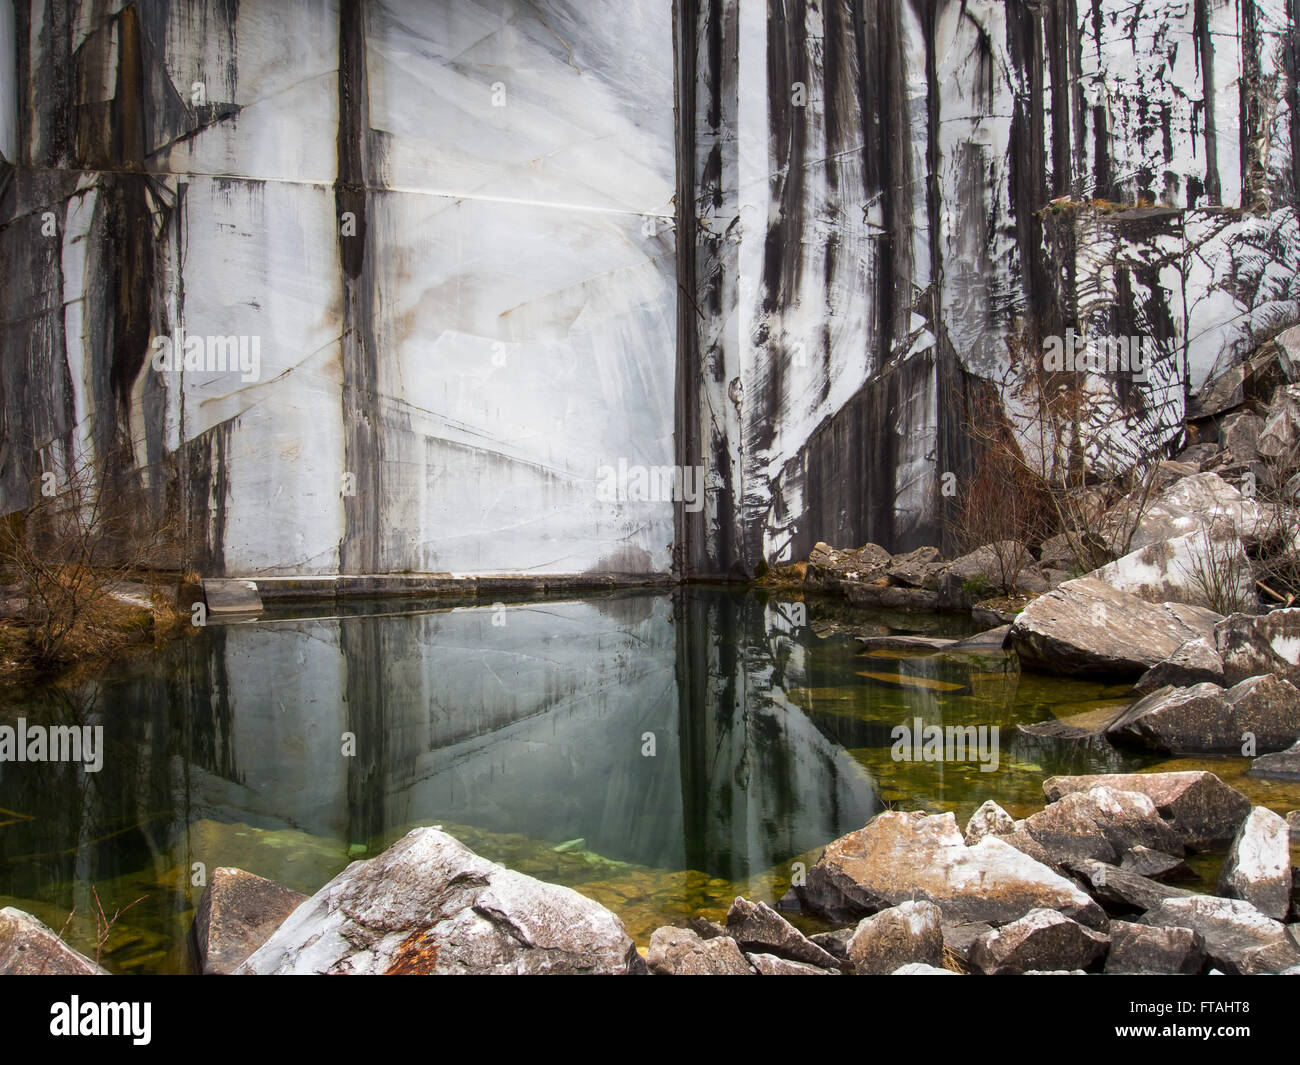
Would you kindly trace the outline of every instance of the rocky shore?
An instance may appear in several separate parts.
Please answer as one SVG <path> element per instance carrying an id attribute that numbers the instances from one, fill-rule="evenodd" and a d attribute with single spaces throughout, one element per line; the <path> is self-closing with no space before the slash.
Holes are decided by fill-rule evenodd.
<path id="1" fill-rule="evenodd" d="M 1285 817 L 1257 805 L 1207 771 L 1049 778 L 1042 809 L 1018 821 L 989 800 L 960 829 L 954 816 L 888 811 L 830 845 L 776 906 L 737 896 L 722 924 L 695 917 L 684 927 L 660 927 L 639 950 L 615 913 L 569 888 L 548 884 L 487 861 L 436 827 L 416 829 L 373 860 L 354 862 L 309 898 L 239 869 L 218 869 L 206 889 L 193 927 L 197 966 L 204 974 L 443 974 L 866 975 L 1092 973 L 1300 975 L 1300 870 L 1292 863 L 1292 848 L 1300 839 L 1300 811 Z M 32 916 L 8 908 L 0 912 L 0 973 L 103 974 Z M 1195 893 L 1177 885 L 1188 875 L 1186 857 L 1207 853 L 1224 856 L 1217 894 Z M 816 918 L 831 930 L 806 935 L 789 919 Z"/>

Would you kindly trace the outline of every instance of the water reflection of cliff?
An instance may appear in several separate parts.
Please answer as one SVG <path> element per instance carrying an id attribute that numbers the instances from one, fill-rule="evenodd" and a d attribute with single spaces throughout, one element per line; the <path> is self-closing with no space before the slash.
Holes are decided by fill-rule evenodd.
<path id="1" fill-rule="evenodd" d="M 107 732 L 104 770 L 92 777 L 68 766 L 0 766 L 0 805 L 30 819 L 0 830 L 0 862 L 9 867 L 0 894 L 29 894 L 47 879 L 104 879 L 134 868 L 185 864 L 187 826 L 204 819 L 268 829 L 290 827 L 348 846 L 372 847 L 409 824 L 446 822 L 556 842 L 583 837 L 586 850 L 657 868 L 694 868 L 729 879 L 759 872 L 862 824 L 875 809 L 870 779 L 842 750 L 771 689 L 796 645 L 748 594 L 686 588 L 677 592 L 451 609 L 419 613 L 267 621 L 214 628 L 84 693 Z M 45 694 L 25 704 L 28 718 L 62 719 L 79 712 L 66 695 Z"/>

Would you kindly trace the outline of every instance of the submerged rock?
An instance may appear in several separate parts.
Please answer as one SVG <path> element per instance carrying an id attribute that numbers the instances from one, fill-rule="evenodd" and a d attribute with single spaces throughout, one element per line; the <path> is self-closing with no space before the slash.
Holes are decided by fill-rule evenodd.
<path id="1" fill-rule="evenodd" d="M 239 869 L 222 867 L 214 871 L 202 896 L 194 919 L 193 932 L 199 968 L 203 974 L 231 974 L 256 950 L 260 947 L 307 897 L 274 882 Z"/>
<path id="2" fill-rule="evenodd" d="M 991 975 L 1020 974 L 1035 971 L 1087 970 L 1107 949 L 1108 937 L 1053 910 L 1036 909 L 1023 917 L 1000 928 L 993 929 L 975 941 L 970 950 L 970 962 L 978 971 Z"/>
<path id="3" fill-rule="evenodd" d="M 12 907 L 0 908 L 0 975 L 36 975 L 69 976 L 109 975 L 101 967 L 63 942 L 56 933 L 30 914 Z"/>
<path id="4" fill-rule="evenodd" d="M 944 942 L 940 909 L 932 903 L 923 901 L 908 901 L 864 919 L 859 923 L 848 945 L 848 957 L 858 975 L 876 975 L 892 973 L 905 964 L 916 963 L 938 965 L 942 962 Z"/>
<path id="5" fill-rule="evenodd" d="M 543 883 L 483 859 L 443 832 L 423 827 L 413 831 L 375 859 L 353 863 L 299 907 L 238 971 L 243 974 L 401 974 L 556 973 L 627 974 L 641 971 L 640 959 L 620 920 L 602 906 L 565 887 Z"/>
<path id="6" fill-rule="evenodd" d="M 1077 776 L 1055 776 L 1043 782 L 1043 790 L 1049 802 L 1054 802 L 1071 793 L 1102 786 L 1117 790 L 1139 792 L 1150 798 L 1161 815 L 1166 818 L 1182 844 L 1190 850 L 1206 850 L 1229 844 L 1252 807 L 1249 799 L 1211 773 L 1202 770 L 1163 773 L 1106 774 Z"/>
<path id="7" fill-rule="evenodd" d="M 1292 883 L 1289 836 L 1286 820 L 1272 811 L 1258 806 L 1253 808 L 1234 839 L 1223 868 L 1220 883 L 1220 891 L 1224 896 L 1250 902 L 1263 914 L 1279 920 L 1285 919 L 1290 907 Z"/>
<path id="8" fill-rule="evenodd" d="M 806 883 L 795 888 L 804 908 L 833 919 L 868 915 L 909 900 L 928 900 L 940 907 L 946 920 L 1006 923 L 1037 907 L 1053 908 L 1093 926 L 1104 927 L 1106 917 L 1096 903 L 1073 883 L 999 838 L 988 836 L 968 848 L 951 813 L 932 815 L 889 811 L 879 815 L 863 828 L 832 842 L 809 872 Z"/>
<path id="9" fill-rule="evenodd" d="M 1138 676 L 1170 656 L 1187 641 L 1210 634 L 1222 616 L 1204 608 L 1178 603 L 1153 604 L 1116 589 L 1092 576 L 1066 582 L 1030 603 L 1012 623 L 1009 640 L 1025 665 L 1075 675 Z"/>
<path id="10" fill-rule="evenodd" d="M 661 927 L 652 934 L 646 957 L 646 963 L 651 973 L 658 975 L 754 975 L 753 969 L 735 941 L 726 936 L 704 939 L 688 928 Z"/>

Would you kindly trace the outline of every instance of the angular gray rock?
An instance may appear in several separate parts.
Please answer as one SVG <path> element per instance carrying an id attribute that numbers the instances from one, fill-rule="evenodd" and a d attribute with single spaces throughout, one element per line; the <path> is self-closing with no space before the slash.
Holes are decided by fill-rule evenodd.
<path id="1" fill-rule="evenodd" d="M 1300 949 L 1287 933 L 1285 926 L 1261 913 L 1251 904 L 1242 900 L 1197 895 L 1187 898 L 1165 900 L 1142 916 L 1140 923 L 1157 927 L 1183 927 L 1200 933 L 1204 940 L 1207 959 L 1211 965 L 1230 975 L 1249 975 L 1278 972 L 1300 963 Z"/>
<path id="2" fill-rule="evenodd" d="M 1000 653 L 1004 651 L 1010 628 L 1010 623 L 999 625 L 972 636 L 954 642 L 944 649 L 945 653 L 971 652 L 976 653 Z"/>
<path id="3" fill-rule="evenodd" d="M 747 959 L 760 975 L 784 976 L 789 975 L 810 975 L 819 976 L 838 975 L 838 966 L 835 971 L 830 971 L 826 968 L 791 960 L 774 955 L 759 953 L 746 953 Z"/>
<path id="4" fill-rule="evenodd" d="M 210 579 L 203 580 L 203 589 L 208 613 L 213 616 L 233 616 L 262 613 L 263 607 L 256 582 L 250 580 L 230 579 Z"/>
<path id="5" fill-rule="evenodd" d="M 1243 823 L 1231 846 L 1221 874 L 1220 893 L 1228 898 L 1241 899 L 1251 903 L 1266 916 L 1281 920 L 1286 919 L 1290 906 L 1292 882 L 1289 835 L 1286 820 L 1267 808 L 1255 806 Z"/>
<path id="6" fill-rule="evenodd" d="M 1253 541 L 1265 531 L 1273 518 L 1268 509 L 1252 498 L 1247 497 L 1215 473 L 1203 472 L 1181 478 L 1151 501 L 1139 515 L 1131 502 L 1122 502 L 1103 518 L 1102 527 L 1109 543 L 1119 547 L 1137 517 L 1137 527 L 1127 545 L 1128 552 L 1136 551 L 1151 544 L 1180 537 L 1217 523 L 1229 528 L 1244 540 Z"/>
<path id="7" fill-rule="evenodd" d="M 991 930 L 992 926 L 985 922 L 958 922 L 944 924 L 942 929 L 945 949 L 965 961 L 969 962 L 969 952 L 975 941 Z"/>
<path id="8" fill-rule="evenodd" d="M 1215 627 L 1214 635 L 1217 649 L 1224 664 L 1224 675 L 1227 683 L 1234 684 L 1250 677 L 1271 673 L 1300 686 L 1300 608 L 1290 608 L 1261 615 L 1233 614 L 1219 622 Z"/>
<path id="9" fill-rule="evenodd" d="M 1204 608 L 1177 603 L 1153 604 L 1113 588 L 1094 576 L 1069 581 L 1028 604 L 1012 624 L 1009 640 L 1025 666 L 1076 675 L 1138 676 L 1170 656 L 1187 641 L 1210 634 L 1222 616 Z"/>
<path id="10" fill-rule="evenodd" d="M 12 907 L 0 908 L 0 975 L 36 975 L 69 976 L 109 975 L 100 966 L 63 942 L 56 933 L 30 914 Z"/>
<path id="11" fill-rule="evenodd" d="M 1300 734 L 1300 692 L 1289 682 L 1270 674 L 1246 679 L 1226 691 L 1213 683 L 1202 683 L 1187 688 L 1163 688 L 1134 703 L 1109 726 L 1106 732 L 1111 741 L 1169 753 L 1194 752 L 1243 754 L 1248 737 L 1256 751 L 1278 751 L 1294 743 Z"/>
<path id="12" fill-rule="evenodd" d="M 1300 385 L 1293 385 L 1278 390 L 1274 397 L 1256 443 L 1258 453 L 1267 458 L 1276 458 L 1291 453 L 1300 441 Z"/>
<path id="13" fill-rule="evenodd" d="M 828 932 L 816 934 L 810 937 L 810 941 L 827 952 L 839 962 L 848 962 L 848 945 L 856 931 L 856 926 L 849 926 Z"/>
<path id="14" fill-rule="evenodd" d="M 982 546 L 946 564 L 937 578 L 941 602 L 947 605 L 966 605 L 983 597 L 1004 594 L 1040 593 L 1048 590 L 1048 584 L 1028 547 L 1015 541 L 1008 540 Z"/>
<path id="15" fill-rule="evenodd" d="M 1176 927 L 1157 927 L 1115 920 L 1110 925 L 1110 945 L 1104 968 L 1106 974 L 1166 974 L 1197 975 L 1205 964 L 1205 946 L 1203 937 L 1193 929 Z"/>
<path id="16" fill-rule="evenodd" d="M 1160 882 L 1172 880 L 1194 878 L 1195 875 L 1185 861 L 1181 858 L 1139 845 L 1129 849 L 1121 856 L 1120 869 Z"/>
<path id="17" fill-rule="evenodd" d="M 1250 799 L 1212 774 L 1202 770 L 1162 773 L 1108 774 L 1052 777 L 1043 782 L 1043 790 L 1049 802 L 1056 802 L 1064 795 L 1101 786 L 1121 791 L 1139 792 L 1149 797 L 1186 848 L 1199 851 L 1212 849 L 1229 844 L 1251 809 Z"/>
<path id="18" fill-rule="evenodd" d="M 1293 780 L 1300 780 L 1300 741 L 1284 751 L 1261 756 L 1253 760 L 1251 768 L 1248 772 L 1249 776 L 1268 779 Z"/>
<path id="19" fill-rule="evenodd" d="M 1223 662 L 1212 634 L 1187 641 L 1178 648 L 1167 658 L 1152 667 L 1134 684 L 1134 689 L 1141 694 L 1148 694 L 1167 686 L 1190 687 L 1207 681 L 1223 687 Z"/>
<path id="20" fill-rule="evenodd" d="M 813 943 L 780 915 L 765 904 L 737 897 L 730 908 L 726 919 L 726 933 L 748 955 L 757 953 L 769 954 L 824 968 L 838 969 L 837 960 L 825 950 Z"/>
<path id="21" fill-rule="evenodd" d="M 1151 603 L 1178 602 L 1211 609 L 1217 605 L 1211 596 L 1227 596 L 1233 606 L 1244 609 L 1257 603 L 1253 572 L 1242 541 L 1227 530 L 1212 533 L 1208 530 L 1198 530 L 1183 535 L 1150 543 L 1092 572 L 1088 576 Z"/>
<path id="22" fill-rule="evenodd" d="M 848 957 L 858 975 L 879 975 L 891 973 L 908 963 L 941 964 L 944 946 L 941 910 L 933 903 L 922 901 L 908 901 L 864 919 L 859 924 L 848 946 Z"/>
<path id="23" fill-rule="evenodd" d="M 1300 811 L 1290 811 L 1286 816 L 1291 841 L 1292 845 L 1300 844 Z"/>
<path id="24" fill-rule="evenodd" d="M 1189 897 L 1193 892 L 1162 884 L 1117 866 L 1090 859 L 1080 861 L 1069 863 L 1068 869 L 1080 877 L 1090 889 L 1091 894 L 1109 909 L 1147 911 L 1166 899 Z"/>
<path id="25" fill-rule="evenodd" d="M 974 811 L 966 826 L 964 841 L 967 845 L 972 845 L 987 835 L 1001 835 L 1013 831 L 1015 827 L 1014 819 L 999 805 L 990 798 Z"/>
<path id="26" fill-rule="evenodd" d="M 925 976 L 932 975 L 961 975 L 951 970 L 923 963 L 909 963 L 898 968 L 890 975 L 921 975 Z"/>
<path id="27" fill-rule="evenodd" d="M 884 573 L 893 581 L 910 586 L 935 590 L 938 586 L 940 574 L 944 568 L 938 550 L 933 547 L 920 547 L 908 553 L 894 556 Z"/>
<path id="28" fill-rule="evenodd" d="M 1170 853 L 1183 854 L 1183 845 L 1175 832 L 1164 820 L 1150 798 L 1144 794 L 1100 785 L 1068 794 L 1017 824 L 1017 828 L 1024 831 L 1042 847 L 1055 866 L 1086 858 L 1115 864 L 1129 847 L 1141 845 Z"/>
<path id="29" fill-rule="evenodd" d="M 807 910 L 834 919 L 860 917 L 909 900 L 929 900 L 940 906 L 947 920 L 1005 923 L 1038 906 L 1057 909 L 1090 925 L 1104 927 L 1105 916 L 1098 905 L 1075 884 L 996 837 L 986 837 L 968 848 L 951 813 L 935 815 L 889 811 L 876 816 L 868 825 L 831 843 L 808 874 L 806 883 L 794 889 Z"/>
<path id="30" fill-rule="evenodd" d="M 563 973 L 622 974 L 641 972 L 641 960 L 621 921 L 604 907 L 568 888 L 544 883 L 481 858 L 452 837 L 434 828 L 420 828 L 412 831 L 375 859 L 353 863 L 299 907 L 237 971 L 242 974 L 377 974 L 390 973 L 489 974 Z"/>
<path id="31" fill-rule="evenodd" d="M 1053 910 L 1035 909 L 1018 920 L 986 933 L 972 945 L 969 956 L 971 964 L 979 971 L 991 975 L 1014 975 L 1036 970 L 1052 971 L 1086 969 L 1106 952 L 1109 937 L 1076 922 Z"/>
<path id="32" fill-rule="evenodd" d="M 193 933 L 199 968 L 204 975 L 232 974 L 255 950 L 259 948 L 307 897 L 272 881 L 238 869 L 222 867 L 214 870 L 204 891 L 194 918 Z"/>
<path id="33" fill-rule="evenodd" d="M 734 941 L 728 937 L 702 938 L 691 929 L 664 926 L 652 933 L 645 960 L 650 972 L 655 975 L 755 975 L 751 965 Z"/>

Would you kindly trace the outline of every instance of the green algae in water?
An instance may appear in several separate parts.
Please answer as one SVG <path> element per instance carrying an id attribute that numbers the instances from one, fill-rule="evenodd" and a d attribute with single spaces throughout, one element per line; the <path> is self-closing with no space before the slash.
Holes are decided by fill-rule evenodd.
<path id="1" fill-rule="evenodd" d="M 192 972 L 188 933 L 205 878 L 218 866 L 237 866 L 310 895 L 357 858 L 373 857 L 414 826 L 439 825 L 486 858 L 588 895 L 618 912 L 642 947 L 655 927 L 699 914 L 719 921 L 737 894 L 773 902 L 787 891 L 795 861 L 810 866 L 825 845 L 888 807 L 956 813 L 959 823 L 989 797 L 1020 817 L 1042 806 L 1042 778 L 1055 774 L 1205 767 L 1279 812 L 1300 806 L 1299 788 L 1245 778 L 1246 759 L 1176 761 L 1132 756 L 1095 742 L 1061 742 L 1023 734 L 1019 725 L 1105 713 L 1126 703 L 1127 686 L 1021 674 L 1010 654 L 863 654 L 848 631 L 963 636 L 973 632 L 968 619 L 885 613 L 863 615 L 809 599 L 806 626 L 792 626 L 789 599 L 777 594 L 692 587 L 674 591 L 511 601 L 507 626 L 493 625 L 493 607 L 446 603 L 361 604 L 347 613 L 280 610 L 253 624 L 218 626 L 78 687 L 12 692 L 0 706 L 0 721 L 104 725 L 105 764 L 97 775 L 59 764 L 0 765 L 0 899 L 32 913 L 94 955 L 93 891 L 109 912 L 128 905 L 103 947 L 102 962 L 115 972 Z M 900 762 L 891 756 L 892 729 L 919 720 L 928 726 L 998 728 L 998 769 L 981 773 L 979 762 Z M 342 754 L 344 734 L 354 736 L 353 755 Z"/>

